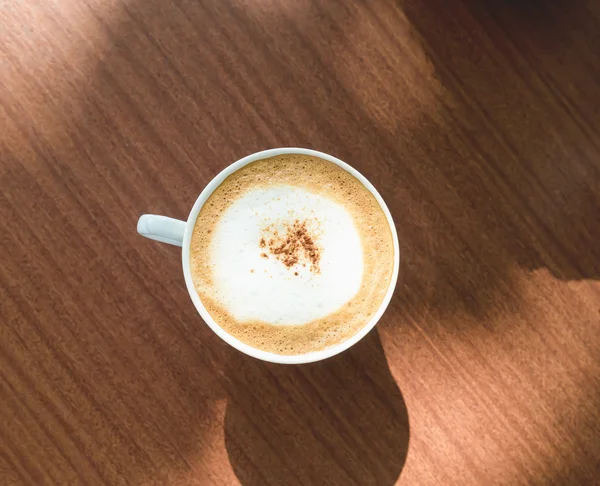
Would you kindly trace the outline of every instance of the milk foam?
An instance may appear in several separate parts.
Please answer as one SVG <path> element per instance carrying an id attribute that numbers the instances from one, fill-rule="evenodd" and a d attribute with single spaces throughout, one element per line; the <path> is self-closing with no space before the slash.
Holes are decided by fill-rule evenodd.
<path id="1" fill-rule="evenodd" d="M 311 192 L 303 188 L 284 184 L 251 189 L 233 202 L 222 214 L 214 229 L 209 251 L 214 297 L 238 322 L 259 321 L 270 324 L 298 325 L 326 317 L 350 301 L 360 289 L 363 276 L 363 249 L 360 236 L 351 215 L 343 206 L 328 198 Z M 269 238 L 269 231 L 285 232 L 286 227 L 299 221 L 305 222 L 319 250 L 318 272 L 303 260 L 288 267 L 261 245 L 261 239 Z"/>

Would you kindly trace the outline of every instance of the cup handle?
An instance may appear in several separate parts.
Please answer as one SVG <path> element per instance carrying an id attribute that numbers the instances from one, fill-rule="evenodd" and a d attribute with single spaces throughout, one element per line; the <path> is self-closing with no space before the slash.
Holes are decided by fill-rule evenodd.
<path id="1" fill-rule="evenodd" d="M 137 225 L 137 230 L 139 234 L 147 238 L 177 246 L 182 247 L 186 222 L 164 216 L 149 214 L 144 214 L 139 219 Z"/>

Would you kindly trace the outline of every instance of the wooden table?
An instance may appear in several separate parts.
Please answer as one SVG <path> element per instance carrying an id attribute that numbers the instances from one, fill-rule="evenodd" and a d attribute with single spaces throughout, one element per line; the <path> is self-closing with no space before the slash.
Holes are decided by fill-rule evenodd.
<path id="1" fill-rule="evenodd" d="M 600 485 L 600 2 L 593 0 L 371 0 L 353 2 L 265 0 L 34 0 L 1 2 L 0 173 L 0 484 L 323 485 Z M 321 363 L 294 367 L 260 363 L 228 347 L 201 321 L 189 299 L 181 276 L 180 250 L 139 238 L 134 227 L 144 211 L 184 218 L 204 185 L 226 165 L 256 150 L 281 146 L 309 147 L 331 153 L 354 165 L 378 187 L 396 219 L 401 244 L 401 275 L 392 304 L 375 331 L 347 353 Z"/>

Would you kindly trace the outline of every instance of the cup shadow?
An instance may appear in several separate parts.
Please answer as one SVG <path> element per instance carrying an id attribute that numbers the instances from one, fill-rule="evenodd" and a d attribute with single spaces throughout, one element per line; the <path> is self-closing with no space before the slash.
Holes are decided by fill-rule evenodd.
<path id="1" fill-rule="evenodd" d="M 246 486 L 270 484 L 387 485 L 395 484 L 406 460 L 409 443 L 409 417 L 403 397 L 390 372 L 378 334 L 374 331 L 348 351 L 325 361 L 301 366 L 282 366 L 253 360 L 239 353 L 231 360 L 225 378 L 228 400 L 225 422 L 225 443 L 231 465 L 239 481 Z"/>

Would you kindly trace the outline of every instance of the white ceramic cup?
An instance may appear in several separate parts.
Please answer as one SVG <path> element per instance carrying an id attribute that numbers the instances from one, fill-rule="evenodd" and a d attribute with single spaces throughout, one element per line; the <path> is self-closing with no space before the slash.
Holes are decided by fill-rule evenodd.
<path id="1" fill-rule="evenodd" d="M 186 222 L 162 216 L 147 214 L 140 216 L 137 227 L 138 233 L 148 238 L 182 247 L 182 264 L 187 290 L 198 312 L 211 329 L 226 342 L 243 353 L 265 361 L 286 364 L 297 364 L 319 361 L 338 354 L 354 345 L 368 333 L 378 322 L 391 300 L 396 283 L 399 269 L 399 247 L 396 229 L 390 213 L 382 198 L 371 183 L 359 172 L 344 162 L 330 155 L 313 150 L 297 148 L 279 148 L 258 152 L 247 156 L 230 165 L 217 175 L 204 189 L 194 204 Z M 263 159 L 284 154 L 300 154 L 318 157 L 336 164 L 354 176 L 373 194 L 386 216 L 393 239 L 394 251 L 393 271 L 389 286 L 384 298 L 377 311 L 367 323 L 352 337 L 336 345 L 323 350 L 296 355 L 281 355 L 260 350 L 242 342 L 229 334 L 216 323 L 204 306 L 194 286 L 190 265 L 190 244 L 197 217 L 202 207 L 214 190 L 230 175 L 247 164 Z"/>

